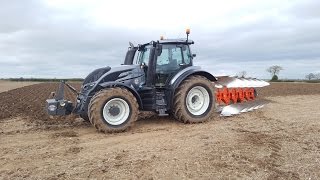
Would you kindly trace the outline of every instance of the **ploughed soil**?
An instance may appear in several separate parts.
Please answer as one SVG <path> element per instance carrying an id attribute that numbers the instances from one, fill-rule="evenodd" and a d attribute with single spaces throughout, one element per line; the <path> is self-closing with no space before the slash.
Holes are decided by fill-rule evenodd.
<path id="1" fill-rule="evenodd" d="M 274 82 L 270 84 L 272 85 L 262 88 L 258 89 L 259 96 L 266 97 L 284 96 L 301 95 L 320 95 L 320 84 L 318 83 L 298 83 L 300 82 L 292 83 Z"/>
<path id="2" fill-rule="evenodd" d="M 141 113 L 140 118 L 131 129 L 123 133 L 113 134 L 106 134 L 98 133 L 92 125 L 75 116 L 51 118 L 45 112 L 45 100 L 49 98 L 51 92 L 57 89 L 59 83 L 42 83 L 23 87 L 0 93 L 0 179 L 26 178 L 33 179 L 100 178 L 113 179 L 178 179 L 182 178 L 195 179 L 227 179 L 231 178 L 256 179 L 320 179 L 320 104 L 320 84 L 294 83 L 273 83 L 269 86 L 258 90 L 259 95 L 263 98 L 272 101 L 265 108 L 231 117 L 226 118 L 217 116 L 207 122 L 199 124 L 183 124 L 170 117 L 159 117 L 146 113 Z M 76 97 L 69 90 L 65 94 L 68 100 L 72 100 Z M 72 84 L 78 88 L 81 84 Z"/>
<path id="3" fill-rule="evenodd" d="M 60 83 L 41 83 L 21 88 L 14 89 L 6 92 L 0 93 L 1 104 L 0 109 L 0 119 L 21 116 L 25 116 L 30 117 L 31 121 L 35 121 L 38 123 L 44 123 L 48 124 L 55 123 L 54 121 L 49 121 L 53 118 L 48 116 L 46 112 L 46 99 L 52 98 L 51 92 L 57 92 Z M 76 97 L 69 89 L 65 88 L 65 98 L 74 102 Z M 62 117 L 54 118 L 55 120 L 67 120 L 69 121 L 74 119 L 74 116 L 70 116 L 66 117 Z M 72 85 L 78 89 L 80 88 L 81 83 L 73 83 Z"/>

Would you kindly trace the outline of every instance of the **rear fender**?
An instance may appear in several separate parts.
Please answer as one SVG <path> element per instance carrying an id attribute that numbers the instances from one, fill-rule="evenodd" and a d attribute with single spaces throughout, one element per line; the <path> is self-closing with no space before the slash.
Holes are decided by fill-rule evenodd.
<path id="1" fill-rule="evenodd" d="M 115 87 L 120 87 L 125 88 L 132 93 L 135 97 L 139 105 L 139 109 L 141 110 L 142 108 L 143 107 L 141 98 L 137 91 L 135 89 L 128 85 L 120 82 L 116 82 L 112 81 L 114 82 L 105 82 L 98 85 L 102 88 L 100 89 Z"/>
<path id="2" fill-rule="evenodd" d="M 206 71 L 202 70 L 198 67 L 191 68 L 190 66 L 190 69 L 186 70 L 185 71 L 183 70 L 180 72 L 173 77 L 170 82 L 170 84 L 171 88 L 175 91 L 176 87 L 177 89 L 181 83 L 187 78 L 191 76 L 197 75 L 202 76 L 213 82 L 218 80 L 213 75 Z M 185 72 L 181 72 L 183 71 L 184 71 Z"/>

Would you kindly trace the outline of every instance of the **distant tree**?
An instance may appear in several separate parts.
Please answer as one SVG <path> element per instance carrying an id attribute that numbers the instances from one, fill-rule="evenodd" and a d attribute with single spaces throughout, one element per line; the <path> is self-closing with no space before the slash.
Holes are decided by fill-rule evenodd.
<path id="1" fill-rule="evenodd" d="M 241 71 L 237 73 L 237 76 L 243 78 L 245 78 L 247 76 L 247 72 L 245 71 Z"/>
<path id="2" fill-rule="evenodd" d="M 272 65 L 274 66 L 271 66 L 267 69 L 265 70 L 270 73 L 272 77 L 272 80 L 278 80 L 278 76 L 277 76 L 280 72 L 280 71 L 284 69 L 282 67 L 277 65 Z"/>
<path id="3" fill-rule="evenodd" d="M 320 80 L 320 73 L 316 73 L 318 74 L 315 74 L 315 79 Z"/>
<path id="4" fill-rule="evenodd" d="M 271 81 L 277 81 L 278 80 L 278 76 L 277 75 L 273 75 Z"/>
<path id="5" fill-rule="evenodd" d="M 312 73 L 307 74 L 305 77 L 308 81 L 309 80 L 316 79 L 316 75 Z"/>
<path id="6" fill-rule="evenodd" d="M 272 76 L 277 75 L 279 74 L 282 69 L 283 71 L 283 68 L 281 66 L 275 65 L 270 67 L 267 69 L 267 72 L 271 73 Z"/>

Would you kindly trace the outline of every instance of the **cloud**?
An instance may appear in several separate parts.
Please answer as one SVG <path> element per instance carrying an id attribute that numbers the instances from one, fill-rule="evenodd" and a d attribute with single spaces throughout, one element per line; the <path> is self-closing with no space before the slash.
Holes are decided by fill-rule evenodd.
<path id="1" fill-rule="evenodd" d="M 289 8 L 288 9 L 288 13 L 297 18 L 306 19 L 318 19 L 320 16 L 320 12 L 318 7 L 320 6 L 320 2 L 319 1 L 311 0 L 304 0 L 306 1 L 301 1 L 297 3 L 296 3 Z"/>
<path id="2" fill-rule="evenodd" d="M 255 1 L 247 0 L 240 3 L 232 1 L 224 3 L 217 1 L 213 7 L 212 2 L 197 3 L 193 2 L 179 2 L 164 1 L 157 5 L 144 1 L 140 3 L 124 1 L 111 2 L 99 1 L 64 1 L 60 0 L 54 1 L 1 1 L 0 12 L 0 77 L 85 77 L 90 71 L 103 66 L 115 66 L 121 64 L 124 59 L 129 40 L 136 44 L 158 39 L 161 34 L 169 38 L 184 37 L 184 27 L 191 26 L 191 38 L 197 43 L 192 47 L 197 56 L 195 63 L 207 68 L 214 74 L 228 74 L 233 75 L 245 69 L 251 77 L 268 78 L 269 74 L 264 70 L 269 66 L 277 64 L 283 66 L 285 70 L 281 72 L 280 77 L 287 78 L 303 78 L 305 74 L 319 71 L 320 50 L 320 18 L 318 8 L 320 3 L 314 0 L 304 1 Z"/>
<path id="3" fill-rule="evenodd" d="M 9 33 L 19 31 L 21 31 L 34 28 L 39 24 L 46 20 L 48 17 L 49 19 L 46 9 L 43 9 L 43 4 L 37 1 L 32 0 L 28 1 L 6 1 L 2 0 L 0 9 L 1 9 L 0 14 L 1 19 L 0 24 L 0 33 Z"/>

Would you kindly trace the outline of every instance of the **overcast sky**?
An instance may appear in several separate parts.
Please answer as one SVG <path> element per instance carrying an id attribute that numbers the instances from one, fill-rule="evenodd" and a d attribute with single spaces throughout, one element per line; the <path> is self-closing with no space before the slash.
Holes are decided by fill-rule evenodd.
<path id="1" fill-rule="evenodd" d="M 156 1 L 145 0 L 141 1 L 123 0 L 110 1 L 86 0 L 45 0 L 41 1 L 29 0 L 0 0 L 0 78 L 19 77 L 43 77 L 56 78 L 67 77 L 84 77 L 93 70 L 100 67 L 120 65 L 123 61 L 128 45 L 128 41 L 138 44 L 156 40 L 162 35 L 166 38 L 184 38 L 187 26 L 191 29 L 191 37 L 195 42 L 191 50 L 198 55 L 194 60 L 196 65 L 201 65 L 215 75 L 234 75 L 238 72 L 245 70 L 249 76 L 261 78 L 270 78 L 265 69 L 272 65 L 281 65 L 284 69 L 280 74 L 280 78 L 302 78 L 310 72 L 320 73 L 320 1 L 314 0 L 251 0 L 183 1 L 162 0 Z"/>

